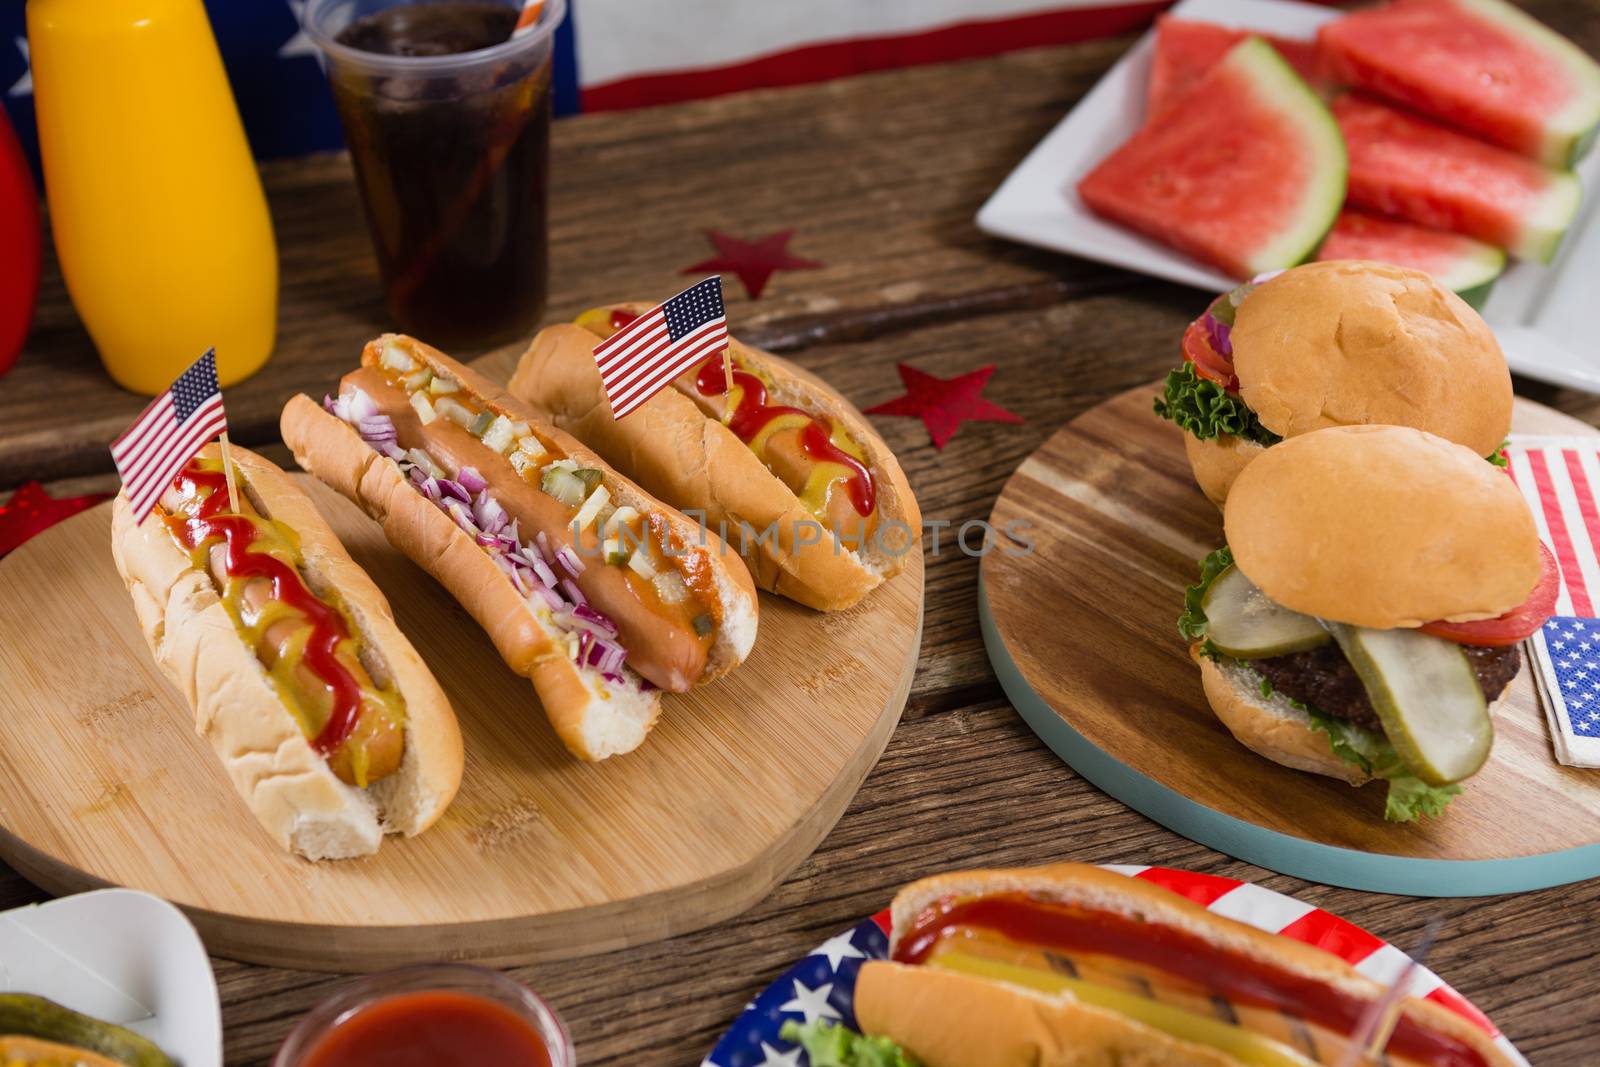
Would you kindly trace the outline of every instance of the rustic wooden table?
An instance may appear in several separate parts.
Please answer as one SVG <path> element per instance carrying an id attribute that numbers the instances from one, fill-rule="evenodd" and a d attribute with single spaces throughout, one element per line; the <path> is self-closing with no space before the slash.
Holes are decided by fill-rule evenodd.
<path id="1" fill-rule="evenodd" d="M 986 517 L 1008 473 L 1064 421 L 1171 365 L 1181 328 L 1205 306 L 1206 294 L 984 238 L 971 221 L 986 194 L 1130 43 L 1120 39 L 640 112 L 569 119 L 555 126 L 552 320 L 615 298 L 660 298 L 681 284 L 677 270 L 710 254 L 701 227 L 754 236 L 795 226 L 794 252 L 826 262 L 825 269 L 778 275 L 757 304 L 730 287 L 730 318 L 737 333 L 790 354 L 864 407 L 900 394 L 896 360 L 945 376 L 997 363 L 987 396 L 1027 418 L 1024 425 L 969 424 L 940 452 L 913 419 L 876 420 L 906 468 L 928 518 L 954 523 Z M 1429 901 L 1356 893 L 1271 874 L 1184 840 L 1096 791 L 1039 743 L 1002 697 L 977 635 L 976 560 L 952 552 L 928 559 L 926 623 L 919 670 L 902 723 L 878 766 L 824 845 L 764 902 L 729 925 L 642 948 L 515 972 L 551 999 L 572 1026 L 584 1064 L 696 1064 L 747 999 L 812 946 L 881 907 L 903 881 L 954 867 L 1064 860 L 1165 864 L 1252 879 L 1337 912 L 1402 945 L 1415 943 L 1431 915 L 1447 922 L 1429 963 L 1493 1016 L 1538 1067 L 1595 1063 L 1600 1032 L 1600 978 L 1593 932 L 1600 917 L 1600 882 L 1510 897 Z M 326 389 L 382 322 L 377 284 L 345 159 L 331 156 L 265 168 L 283 261 L 281 348 L 264 373 L 228 393 L 230 417 L 240 441 L 272 441 L 278 407 L 292 391 Z M 108 385 L 54 273 L 46 280 L 34 342 L 0 393 L 0 488 L 41 476 L 57 494 L 111 486 L 105 445 L 143 403 Z M 346 979 L 217 961 L 229 1065 L 264 1065 L 294 1021 Z M 1600 0 L 1541 0 L 1537 15 L 1600 55 Z M 1600 399 L 1519 380 L 1519 393 L 1599 423 Z M 39 899 L 39 892 L 0 866 L 0 908 Z"/>

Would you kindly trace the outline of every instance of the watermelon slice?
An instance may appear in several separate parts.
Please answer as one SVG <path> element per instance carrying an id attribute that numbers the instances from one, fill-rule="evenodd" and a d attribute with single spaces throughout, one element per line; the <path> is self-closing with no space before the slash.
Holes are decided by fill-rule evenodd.
<path id="1" fill-rule="evenodd" d="M 1247 31 L 1212 23 L 1164 15 L 1157 19 L 1154 54 L 1149 78 L 1146 113 L 1152 116 L 1189 90 L 1235 46 L 1251 34 Z M 1314 43 L 1268 35 L 1258 35 L 1264 37 L 1308 84 L 1317 85 L 1318 62 Z"/>
<path id="2" fill-rule="evenodd" d="M 1316 253 L 1316 260 L 1365 260 L 1383 262 L 1424 271 L 1476 307 L 1481 307 L 1494 283 L 1506 266 L 1507 258 L 1503 250 L 1465 236 L 1422 227 L 1406 222 L 1348 210 L 1344 210 Z"/>
<path id="3" fill-rule="evenodd" d="M 1318 40 L 1326 73 L 1340 81 L 1374 92 L 1553 166 L 1568 167 L 1585 152 L 1600 121 L 1600 66 L 1579 48 L 1503 0 L 1401 0 L 1344 17 L 1321 28 Z"/>
<path id="4" fill-rule="evenodd" d="M 1219 267 L 1239 279 L 1297 263 L 1308 257 L 1331 225 L 1343 200 L 1347 166 L 1343 142 L 1327 108 L 1271 47 L 1259 38 L 1250 38 L 1237 45 L 1190 90 L 1080 180 L 1077 191 L 1090 210 Z"/>
<path id="5" fill-rule="evenodd" d="M 1460 233 L 1501 247 L 1520 258 L 1549 262 L 1578 209 L 1582 188 L 1573 172 L 1550 169 L 1519 155 L 1371 99 L 1348 94 L 1335 101 L 1333 110 L 1349 152 L 1349 205 L 1396 217 L 1427 227 Z"/>

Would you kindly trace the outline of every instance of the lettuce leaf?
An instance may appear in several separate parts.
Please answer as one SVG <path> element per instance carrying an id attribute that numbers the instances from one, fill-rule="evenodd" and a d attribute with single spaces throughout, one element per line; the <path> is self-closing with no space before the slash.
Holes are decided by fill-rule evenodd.
<path id="1" fill-rule="evenodd" d="M 1509 467 L 1509 460 L 1507 452 L 1511 442 L 1507 438 L 1493 453 L 1486 457 L 1487 461 L 1494 465 L 1503 469 Z"/>
<path id="2" fill-rule="evenodd" d="M 1385 820 L 1397 822 L 1409 822 L 1423 816 L 1440 816 L 1453 798 L 1461 793 L 1460 785 L 1433 787 L 1421 781 L 1399 755 L 1389 740 L 1381 734 L 1324 714 L 1315 708 L 1290 698 L 1290 704 L 1308 713 L 1312 727 L 1327 736 L 1333 753 L 1341 759 L 1388 783 L 1385 812 Z M 1262 696 L 1270 696 L 1273 690 L 1269 681 L 1262 677 Z"/>
<path id="3" fill-rule="evenodd" d="M 1168 419 L 1196 438 L 1206 440 L 1225 435 L 1237 436 L 1265 445 L 1276 444 L 1282 438 L 1263 427 L 1255 413 L 1240 399 L 1228 393 L 1222 386 L 1200 376 L 1193 363 L 1185 362 L 1182 367 L 1168 374 L 1163 395 L 1154 401 L 1154 411 L 1160 417 Z"/>
<path id="4" fill-rule="evenodd" d="M 1208 555 L 1200 564 L 1200 575 L 1197 583 L 1186 588 L 1184 600 L 1184 610 L 1178 620 L 1178 630 L 1185 639 L 1191 642 L 1202 640 L 1206 637 L 1208 621 L 1201 606 L 1204 596 L 1217 577 L 1233 564 L 1231 550 L 1225 546 Z M 1214 653 L 1207 641 L 1202 651 L 1209 655 Z"/>
<path id="5" fill-rule="evenodd" d="M 917 1060 L 888 1038 L 863 1036 L 836 1022 L 820 1019 L 801 1025 L 792 1020 L 785 1022 L 779 1035 L 782 1040 L 801 1045 L 806 1051 L 811 1067 L 920 1067 Z"/>

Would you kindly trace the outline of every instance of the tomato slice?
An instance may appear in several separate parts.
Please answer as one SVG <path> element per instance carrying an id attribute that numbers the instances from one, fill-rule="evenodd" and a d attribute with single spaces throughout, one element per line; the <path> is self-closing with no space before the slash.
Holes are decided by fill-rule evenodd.
<path id="1" fill-rule="evenodd" d="M 1231 361 L 1217 352 L 1212 346 L 1202 318 L 1194 320 L 1186 330 L 1182 340 L 1182 350 L 1184 358 L 1195 365 L 1197 373 L 1202 377 L 1222 385 L 1231 391 L 1238 388 Z"/>
<path id="2" fill-rule="evenodd" d="M 1505 646 L 1517 643 L 1534 633 L 1553 615 L 1559 588 L 1559 570 L 1551 551 L 1541 542 L 1541 574 L 1532 592 L 1524 603 L 1497 618 L 1465 622 L 1436 621 L 1425 624 L 1420 628 L 1423 632 L 1460 643 L 1481 646 Z"/>

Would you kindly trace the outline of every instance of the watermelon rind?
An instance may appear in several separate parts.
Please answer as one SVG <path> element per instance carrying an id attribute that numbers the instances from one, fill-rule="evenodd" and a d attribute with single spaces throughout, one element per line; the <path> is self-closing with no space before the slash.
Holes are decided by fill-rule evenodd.
<path id="1" fill-rule="evenodd" d="M 1520 38 L 1544 52 L 1552 63 L 1561 67 L 1571 78 L 1576 91 L 1568 105 L 1547 118 L 1543 137 L 1538 148 L 1538 158 L 1547 165 L 1558 168 L 1572 167 L 1594 144 L 1596 130 L 1600 127 L 1600 65 L 1576 45 L 1521 10 L 1501 0 L 1456 0 L 1460 7 Z"/>
<path id="2" fill-rule="evenodd" d="M 1508 251 L 1516 257 L 1548 264 L 1553 260 L 1564 236 L 1578 213 L 1582 196 L 1582 185 L 1572 170 L 1550 171 L 1550 184 L 1527 215 L 1518 236 Z"/>
<path id="3" fill-rule="evenodd" d="M 1482 312 L 1493 290 L 1496 278 L 1479 285 L 1455 291 L 1460 298 L 1476 311 Z"/>
<path id="4" fill-rule="evenodd" d="M 1507 263 L 1506 252 L 1483 242 L 1471 241 L 1465 253 L 1450 264 L 1436 265 L 1430 268 L 1430 274 L 1443 286 L 1452 290 L 1475 309 L 1481 310 L 1495 282 L 1505 270 Z"/>
<path id="5" fill-rule="evenodd" d="M 1312 178 L 1304 192 L 1299 209 L 1293 213 L 1293 222 L 1271 241 L 1253 251 L 1245 260 L 1252 274 L 1293 266 L 1309 258 L 1333 225 L 1344 202 L 1348 175 L 1348 158 L 1342 134 L 1330 110 L 1281 55 L 1263 39 L 1256 36 L 1235 47 L 1223 62 L 1237 66 L 1259 92 L 1259 106 L 1280 112 L 1300 133 L 1310 160 Z"/>

